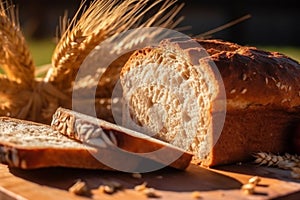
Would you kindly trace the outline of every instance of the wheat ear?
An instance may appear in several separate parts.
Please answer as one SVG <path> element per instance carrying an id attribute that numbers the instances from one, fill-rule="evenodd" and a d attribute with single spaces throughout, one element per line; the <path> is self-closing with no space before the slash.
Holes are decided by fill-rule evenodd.
<path id="1" fill-rule="evenodd" d="M 260 165 L 264 165 L 276 167 L 284 169 L 289 169 L 293 167 L 298 166 L 300 167 L 300 157 L 297 155 L 292 155 L 287 153 L 283 155 L 276 155 L 271 153 L 259 152 L 260 153 L 255 153 L 253 156 L 256 158 L 254 162 Z"/>
<path id="2" fill-rule="evenodd" d="M 1 59 L 0 63 L 8 78 L 17 82 L 25 85 L 29 87 L 34 81 L 34 71 L 35 69 L 31 55 L 19 26 L 17 12 L 14 7 L 8 1 L 4 2 L 0 1 L 0 49 Z"/>
<path id="3" fill-rule="evenodd" d="M 77 20 L 79 13 L 84 9 L 83 2 L 74 18 L 70 22 L 68 28 L 66 29 L 57 45 L 52 57 L 52 67 L 49 71 L 45 79 L 57 87 L 63 90 L 70 90 L 72 83 L 76 76 L 78 69 L 83 61 L 93 48 L 105 39 L 132 28 L 155 26 L 159 26 L 172 28 L 178 24 L 181 19 L 177 20 L 174 20 L 175 16 L 180 10 L 180 6 L 174 6 L 176 1 L 177 0 L 159 0 L 155 1 L 145 0 L 127 0 L 123 1 L 109 0 L 106 1 L 96 0 L 84 11 L 78 21 Z M 145 14 L 160 4 L 162 4 L 158 12 L 149 19 L 142 21 Z"/>
<path id="4" fill-rule="evenodd" d="M 254 162 L 255 163 L 261 165 L 265 165 L 275 167 L 286 170 L 290 170 L 290 175 L 291 177 L 296 179 L 300 179 L 300 156 L 298 155 L 294 155 L 286 153 L 283 155 L 276 155 L 271 153 L 259 152 L 252 155 L 256 158 Z"/>
<path id="5" fill-rule="evenodd" d="M 0 103 L 0 116 L 10 116 L 14 117 L 18 116 L 20 108 L 24 107 L 26 105 L 28 97 L 25 96 L 30 96 L 26 89 L 25 90 L 25 85 L 16 82 L 8 79 L 8 77 L 2 74 L 0 74 Z"/>

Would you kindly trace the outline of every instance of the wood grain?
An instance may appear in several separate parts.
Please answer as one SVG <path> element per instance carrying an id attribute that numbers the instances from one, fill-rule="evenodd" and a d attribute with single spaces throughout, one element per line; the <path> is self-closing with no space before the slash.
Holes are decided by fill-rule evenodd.
<path id="1" fill-rule="evenodd" d="M 192 194 L 195 191 L 199 191 L 201 195 L 202 199 L 270 199 L 298 199 L 300 195 L 300 180 L 291 179 L 289 171 L 248 164 L 224 166 L 212 169 L 202 168 L 191 164 L 185 172 L 170 168 L 165 168 L 159 171 L 142 174 L 142 179 L 135 178 L 129 173 L 118 172 L 99 170 L 88 170 L 68 168 L 46 168 L 34 170 L 22 170 L 14 168 L 9 168 L 5 165 L 0 164 L 0 200 L 13 199 L 44 199 L 42 200 L 73 199 L 77 200 L 86 199 L 105 199 L 109 200 L 122 199 L 148 199 L 144 195 L 134 190 L 134 186 L 147 182 L 149 187 L 154 188 L 160 196 L 160 199 L 193 199 Z M 77 196 L 68 192 L 68 188 L 79 179 L 85 181 L 92 192 L 90 197 Z M 242 185 L 248 181 L 254 174 L 260 176 L 262 180 L 256 188 L 254 195 L 247 195 L 242 193 L 240 189 Z M 122 184 L 124 189 L 111 195 L 101 193 L 98 187 L 108 181 L 116 181 Z"/>

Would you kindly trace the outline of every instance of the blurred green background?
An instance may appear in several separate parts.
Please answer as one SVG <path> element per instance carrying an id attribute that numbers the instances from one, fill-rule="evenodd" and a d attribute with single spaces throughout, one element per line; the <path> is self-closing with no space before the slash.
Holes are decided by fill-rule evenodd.
<path id="1" fill-rule="evenodd" d="M 300 59 L 300 38 L 298 33 L 300 32 L 300 16 L 299 7 L 297 1 L 287 0 L 275 4 L 273 0 L 226 0 L 228 1 L 217 0 L 213 1 L 209 0 L 178 0 L 178 3 L 183 3 L 185 4 L 179 15 L 185 18 L 179 26 L 189 28 L 181 32 L 191 35 L 197 35 L 209 31 L 222 25 L 246 15 L 251 15 L 251 18 L 223 30 L 216 32 L 211 36 L 214 38 L 235 42 L 242 45 L 256 46 L 262 49 L 280 52 L 285 54 L 299 61 Z M 67 10 L 70 17 L 74 16 L 82 0 L 54 0 L 50 1 L 46 0 L 12 0 L 18 7 L 21 26 L 22 30 L 26 37 L 36 65 L 38 66 L 50 63 L 52 54 L 56 45 L 54 40 L 59 22 L 59 19 Z M 86 0 L 86 4 L 90 4 L 91 0 Z"/>
<path id="2" fill-rule="evenodd" d="M 36 65 L 36 66 L 40 66 L 51 63 L 51 57 L 56 45 L 56 43 L 51 39 L 43 39 L 41 40 L 28 40 L 28 45 L 32 54 L 32 56 Z M 286 46 L 257 46 L 258 48 L 270 51 L 276 51 L 282 53 L 283 53 L 300 62 L 300 47 Z"/>
<path id="3" fill-rule="evenodd" d="M 28 39 L 27 41 L 27 45 L 28 45 L 32 55 L 34 62 L 36 66 L 40 66 L 51 63 L 51 57 L 55 48 L 56 44 L 53 40 L 49 38 L 50 39 L 44 39 L 36 40 Z"/>

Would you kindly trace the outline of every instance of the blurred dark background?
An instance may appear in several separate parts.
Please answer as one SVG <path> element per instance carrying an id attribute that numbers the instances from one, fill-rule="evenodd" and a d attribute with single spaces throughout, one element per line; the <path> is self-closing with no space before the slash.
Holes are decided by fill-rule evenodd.
<path id="1" fill-rule="evenodd" d="M 271 45 L 300 46 L 300 38 L 298 34 L 300 33 L 300 16 L 299 7 L 296 5 L 297 1 L 287 0 L 283 1 L 265 0 L 229 0 L 225 1 L 219 0 L 179 0 L 179 2 L 184 2 L 185 6 L 179 15 L 186 16 L 180 26 L 189 26 L 190 28 L 181 32 L 189 34 L 196 35 L 200 34 L 220 26 L 228 22 L 239 18 L 247 14 L 251 14 L 251 18 L 237 24 L 231 27 L 216 33 L 211 37 L 236 42 L 242 44 Z M 30 38 L 39 39 L 52 37 L 56 37 L 56 29 L 59 21 L 59 17 L 63 15 L 64 11 L 68 10 L 69 16 L 73 16 L 75 12 L 78 8 L 81 1 L 77 0 L 13 0 L 13 2 L 19 6 L 19 16 L 22 29 L 25 35 Z"/>

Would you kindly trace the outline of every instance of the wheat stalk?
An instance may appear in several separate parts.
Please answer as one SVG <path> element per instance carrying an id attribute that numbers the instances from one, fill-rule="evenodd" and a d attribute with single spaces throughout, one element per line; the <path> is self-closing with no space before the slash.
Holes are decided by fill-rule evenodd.
<path id="1" fill-rule="evenodd" d="M 21 118 L 26 118 L 31 105 L 30 100 L 30 94 L 34 84 L 34 67 L 29 50 L 28 50 L 17 19 L 18 17 L 14 7 L 10 2 L 6 1 L 4 2 L 0 1 L 0 53 L 1 59 L 0 64 L 6 75 L 0 75 L 0 87 L 1 103 L 0 112 L 1 116 L 9 116 Z"/>
<path id="2" fill-rule="evenodd" d="M 123 1 L 113 0 L 97 0 L 91 3 L 89 7 L 85 10 L 83 1 L 77 13 L 71 21 L 68 21 L 66 13 L 63 17 L 60 25 L 62 33 L 61 39 L 58 43 L 52 58 L 52 66 L 49 70 L 45 78 L 39 78 L 35 77 L 35 71 L 35 67 L 19 26 L 18 17 L 11 2 L 5 1 L 4 3 L 0 0 L 0 57 L 1 55 L 0 66 L 3 68 L 6 75 L 0 75 L 0 94 L 1 96 L 0 115 L 10 116 L 39 122 L 50 123 L 53 114 L 59 106 L 70 108 L 72 99 L 69 95 L 72 89 L 72 85 L 78 69 L 80 65 L 92 49 L 102 41 L 123 31 L 133 28 L 153 26 L 157 26 L 173 28 L 183 19 L 174 20 L 176 15 L 183 5 L 175 6 L 176 0 L 160 0 L 153 2 L 149 0 L 127 0 Z M 159 4 L 162 4 L 151 19 L 143 19 L 144 15 Z M 76 99 L 76 103 L 82 101 L 82 99 Z M 115 66 L 122 65 L 118 62 Z M 78 21 L 79 13 L 82 13 Z M 40 74 L 37 70 L 36 74 Z"/>
<path id="3" fill-rule="evenodd" d="M 1 58 L 0 63 L 0 67 L 4 70 L 5 74 L 0 76 L 0 95 L 1 97 L 0 116 L 8 116 L 42 122 L 50 122 L 52 117 L 48 115 L 49 111 L 54 114 L 56 108 L 59 106 L 59 100 L 64 100 L 65 102 L 69 102 L 63 94 L 49 83 L 42 81 L 35 77 L 35 67 L 31 58 L 30 52 L 25 42 L 25 39 L 20 29 L 17 12 L 16 13 L 15 8 L 10 2 L 6 1 L 4 3 L 0 0 L 0 54 Z M 50 106 L 54 103 L 56 107 Z"/>
<path id="4" fill-rule="evenodd" d="M 252 155 L 256 158 L 254 162 L 255 163 L 261 165 L 266 165 L 270 167 L 275 167 L 286 170 L 290 170 L 291 172 L 291 177 L 299 179 L 300 177 L 300 156 L 298 155 L 293 155 L 286 153 L 283 155 L 276 155 L 271 153 L 259 152 Z"/>
<path id="5" fill-rule="evenodd" d="M 132 28 L 142 27 L 157 26 L 173 28 L 178 24 L 181 19 L 174 21 L 175 16 L 178 13 L 182 6 L 174 6 L 177 0 L 159 0 L 152 2 L 148 0 L 126 0 L 124 1 L 109 0 L 105 1 L 94 1 L 82 14 L 78 21 L 77 20 L 80 11 L 84 9 L 82 4 L 74 18 L 68 23 L 63 23 L 63 27 L 69 24 L 62 36 L 52 56 L 52 67 L 45 79 L 64 91 L 70 91 L 72 83 L 76 76 L 78 69 L 83 61 L 90 52 L 97 45 L 104 40 L 117 34 Z M 144 15 L 162 2 L 163 3 L 158 12 L 151 17 L 151 19 L 147 19 L 142 22 Z M 174 8 L 168 11 L 173 6 Z"/>
<path id="6" fill-rule="evenodd" d="M 296 166 L 294 165 L 299 165 L 300 167 L 300 156 L 296 155 L 293 155 L 286 153 L 283 155 L 276 155 L 271 153 L 259 152 L 253 155 L 256 159 L 254 162 L 260 165 L 275 166 L 275 167 L 284 168 L 290 168 Z"/>
<path id="7" fill-rule="evenodd" d="M 239 18 L 222 25 L 208 31 L 200 34 L 196 36 L 193 37 L 196 38 L 201 39 L 205 38 L 209 38 L 210 37 L 215 33 L 219 32 L 235 25 L 250 18 L 251 16 L 252 15 L 248 14 L 246 15 L 245 15 Z"/>
<path id="8" fill-rule="evenodd" d="M 5 6 L 3 2 L 0 2 L 0 47 L 1 61 L 0 63 L 2 68 L 10 79 L 22 84 L 24 84 L 31 88 L 34 77 L 34 71 L 35 67 L 32 60 L 31 55 L 27 46 L 19 25 L 17 12 L 15 10 L 14 6 Z M 9 1 L 4 3 L 9 4 Z"/>

